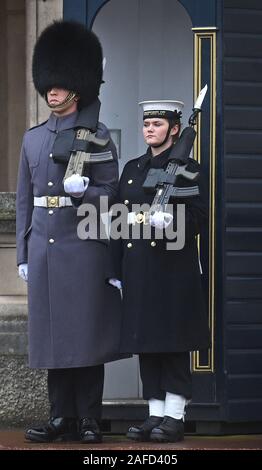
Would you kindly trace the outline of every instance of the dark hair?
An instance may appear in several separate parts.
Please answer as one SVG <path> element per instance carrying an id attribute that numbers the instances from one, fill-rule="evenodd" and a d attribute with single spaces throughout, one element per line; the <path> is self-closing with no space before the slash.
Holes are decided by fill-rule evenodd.
<path id="1" fill-rule="evenodd" d="M 168 119 L 170 129 L 177 125 L 178 125 L 179 129 L 177 134 L 173 136 L 172 135 L 173 142 L 176 142 L 179 138 L 179 136 L 181 128 L 181 122 L 179 118 L 171 118 L 173 119 Z"/>

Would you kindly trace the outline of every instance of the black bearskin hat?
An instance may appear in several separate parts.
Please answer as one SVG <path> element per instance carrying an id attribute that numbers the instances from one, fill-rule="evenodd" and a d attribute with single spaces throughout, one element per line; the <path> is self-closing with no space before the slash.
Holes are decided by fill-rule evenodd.
<path id="1" fill-rule="evenodd" d="M 71 21 L 55 21 L 42 32 L 37 41 L 34 49 L 32 67 L 33 82 L 37 91 L 44 97 L 52 87 L 63 88 L 77 93 L 80 97 L 80 107 L 87 106 L 97 98 L 102 80 L 103 67 L 102 66 L 102 48 L 97 36 L 83 25 L 79 23 Z"/>

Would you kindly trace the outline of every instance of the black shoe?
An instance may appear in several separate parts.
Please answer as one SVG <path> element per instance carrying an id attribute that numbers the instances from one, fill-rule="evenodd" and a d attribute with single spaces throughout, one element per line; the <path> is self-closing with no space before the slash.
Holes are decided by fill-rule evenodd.
<path id="1" fill-rule="evenodd" d="M 27 429 L 25 433 L 25 439 L 35 442 L 47 442 L 70 441 L 79 440 L 77 429 L 77 420 L 74 418 L 65 418 L 61 417 L 55 418 L 53 417 L 49 419 L 47 424 L 39 427 L 31 428 Z"/>
<path id="2" fill-rule="evenodd" d="M 150 440 L 160 442 L 176 442 L 184 440 L 184 423 L 182 419 L 178 420 L 168 416 L 165 416 L 161 423 L 158 427 L 154 427 L 150 435 Z"/>
<path id="3" fill-rule="evenodd" d="M 142 425 L 130 427 L 128 431 L 126 436 L 131 439 L 137 441 L 149 441 L 150 439 L 150 434 L 153 428 L 157 426 L 162 422 L 163 418 L 164 417 L 150 416 L 144 421 Z"/>
<path id="4" fill-rule="evenodd" d="M 97 422 L 94 418 L 84 418 L 80 419 L 79 427 L 80 441 L 83 443 L 100 443 L 102 440 L 102 434 L 100 430 Z"/>

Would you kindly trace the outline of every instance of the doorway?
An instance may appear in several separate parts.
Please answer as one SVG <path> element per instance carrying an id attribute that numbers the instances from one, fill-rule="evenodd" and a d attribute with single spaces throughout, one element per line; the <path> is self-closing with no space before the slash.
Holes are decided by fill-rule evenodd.
<path id="1" fill-rule="evenodd" d="M 126 162 L 144 153 L 146 148 L 142 138 L 142 114 L 137 103 L 144 100 L 171 99 L 183 101 L 185 105 L 182 121 L 184 128 L 192 111 L 193 99 L 193 36 L 191 19 L 182 5 L 176 0 L 166 0 L 162 3 L 157 0 L 109 0 L 99 11 L 93 23 L 92 30 L 97 34 L 101 41 L 106 62 L 104 73 L 105 84 L 101 87 L 100 97 L 102 102 L 100 118 L 109 128 L 118 150 L 120 171 L 122 170 Z M 104 393 L 104 399 L 122 399 L 135 400 L 142 396 L 141 384 L 139 377 L 139 367 L 137 357 L 128 359 L 107 365 Z"/>
<path id="2" fill-rule="evenodd" d="M 182 122 L 186 127 L 193 103 L 193 37 L 191 19 L 182 5 L 176 0 L 166 0 L 162 3 L 157 0 L 110 0 L 99 11 L 94 21 L 92 28 L 101 41 L 106 62 L 104 73 L 105 84 L 102 85 L 100 97 L 102 104 L 100 118 L 112 132 L 112 136 L 116 143 L 119 153 L 120 171 L 128 160 L 144 153 L 145 149 L 141 133 L 142 117 L 137 103 L 142 100 L 173 99 L 184 101 L 185 105 Z"/>

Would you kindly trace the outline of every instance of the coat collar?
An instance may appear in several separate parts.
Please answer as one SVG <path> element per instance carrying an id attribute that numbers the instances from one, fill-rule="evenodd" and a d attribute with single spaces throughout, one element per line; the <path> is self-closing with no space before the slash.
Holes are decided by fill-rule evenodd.
<path id="1" fill-rule="evenodd" d="M 154 157 L 152 156 L 151 149 L 152 148 L 148 147 L 146 154 L 139 158 L 138 165 L 138 166 L 142 172 L 144 170 L 146 166 L 153 168 L 160 168 L 164 167 L 168 160 L 172 145 L 170 147 L 158 155 Z"/>
<path id="2" fill-rule="evenodd" d="M 47 121 L 47 125 L 48 129 L 54 132 L 74 128 L 85 128 L 89 129 L 94 132 L 95 132 L 97 128 L 100 108 L 101 104 L 99 99 L 96 99 L 93 103 L 86 107 L 81 109 L 80 111 L 76 111 L 68 115 L 61 117 L 56 116 L 52 113 Z"/>
<path id="3" fill-rule="evenodd" d="M 54 132 L 72 128 L 75 124 L 78 115 L 78 111 L 76 111 L 72 113 L 62 117 L 55 116 L 52 112 L 47 122 L 47 125 L 48 129 Z"/>

